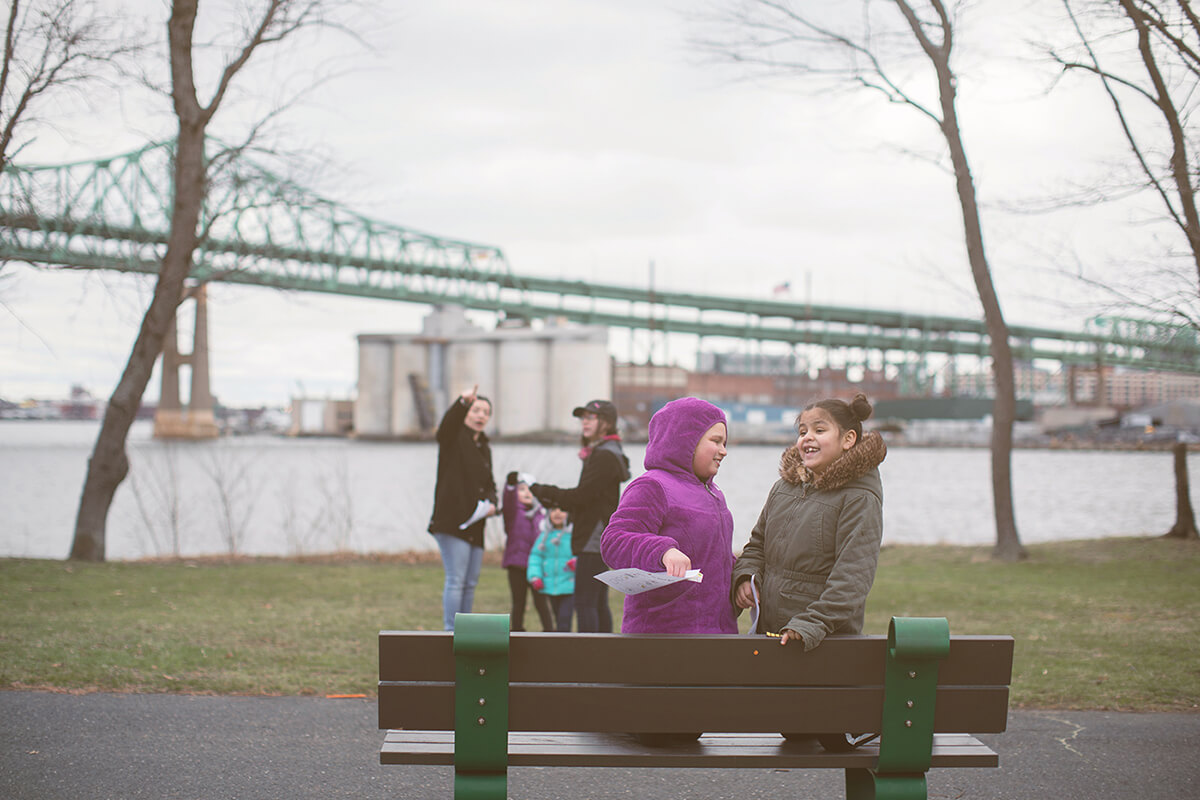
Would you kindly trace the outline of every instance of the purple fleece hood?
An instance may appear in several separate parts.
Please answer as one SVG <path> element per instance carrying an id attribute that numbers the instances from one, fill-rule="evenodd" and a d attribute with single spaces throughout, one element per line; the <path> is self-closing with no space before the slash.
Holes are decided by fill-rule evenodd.
<path id="1" fill-rule="evenodd" d="M 644 461 L 645 469 L 660 469 L 677 474 L 681 473 L 694 478 L 693 459 L 696 447 L 706 432 L 716 423 L 725 424 L 728 434 L 728 424 L 724 411 L 709 402 L 693 397 L 685 397 L 669 402 L 653 415 L 648 427 L 648 441 Z"/>

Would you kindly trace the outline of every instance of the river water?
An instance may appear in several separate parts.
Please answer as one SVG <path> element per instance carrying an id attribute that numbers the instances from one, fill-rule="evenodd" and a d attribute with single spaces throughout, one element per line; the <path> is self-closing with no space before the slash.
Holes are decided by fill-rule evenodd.
<path id="1" fill-rule="evenodd" d="M 293 556 L 333 552 L 388 553 L 435 550 L 432 538 L 425 531 L 432 499 L 436 453 L 435 444 L 259 436 L 226 438 L 205 442 L 163 442 L 152 439 L 150 422 L 136 423 L 129 437 L 131 472 L 116 494 L 109 516 L 107 554 L 113 560 L 180 555 L 240 554 Z M 1017 524 L 1023 543 L 1165 533 L 1174 521 L 1173 461 L 1170 453 L 1020 450 L 1012 454 Z M 0 430 L 0 556 L 60 559 L 69 553 L 78 498 L 98 422 L 3 421 Z M 988 452 L 982 448 L 892 448 L 881 469 L 885 492 L 885 544 L 930 543 L 985 545 L 994 541 Z M 739 445 L 734 442 L 717 478 L 736 521 L 735 547 L 745 541 L 776 473 L 780 445 Z M 530 472 L 541 482 L 574 486 L 580 469 L 575 446 L 495 443 L 492 452 L 498 482 L 510 469 Z M 487 547 L 500 547 L 504 537 L 499 519 L 489 521 Z M 635 477 L 642 471 L 643 444 L 626 446 Z M 1200 466 L 1193 454 L 1188 460 L 1194 498 Z"/>

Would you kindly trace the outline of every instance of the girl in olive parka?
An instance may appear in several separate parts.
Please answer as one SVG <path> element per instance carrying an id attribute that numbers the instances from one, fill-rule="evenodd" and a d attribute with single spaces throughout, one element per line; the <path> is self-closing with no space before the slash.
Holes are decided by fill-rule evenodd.
<path id="1" fill-rule="evenodd" d="M 753 607 L 752 577 L 760 606 L 758 633 L 782 633 L 781 644 L 800 638 L 806 651 L 815 648 L 830 633 L 862 633 L 866 599 L 874 579 L 882 537 L 882 484 L 877 467 L 886 457 L 886 445 L 877 433 L 862 434 L 862 421 L 869 417 L 873 408 L 861 393 L 849 404 L 839 400 L 824 400 L 807 407 L 798 418 L 798 440 L 781 456 L 780 479 L 772 488 L 750 537 L 734 567 L 732 595 L 737 608 Z"/>

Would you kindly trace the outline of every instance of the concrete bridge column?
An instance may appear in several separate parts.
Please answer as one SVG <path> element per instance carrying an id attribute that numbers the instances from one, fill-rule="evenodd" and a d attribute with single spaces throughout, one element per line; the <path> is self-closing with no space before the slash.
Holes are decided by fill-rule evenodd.
<path id="1" fill-rule="evenodd" d="M 162 385 L 159 404 L 154 421 L 154 437 L 161 438 L 200 439 L 217 437 L 219 433 L 214 414 L 214 401 L 210 388 L 207 332 L 206 287 L 202 285 L 187 290 L 184 302 L 190 298 L 196 303 L 192 353 L 182 355 L 178 349 L 176 320 L 172 319 L 163 349 L 161 367 Z M 181 402 L 179 384 L 179 367 L 184 365 L 191 367 L 191 381 L 188 404 L 185 408 Z"/>

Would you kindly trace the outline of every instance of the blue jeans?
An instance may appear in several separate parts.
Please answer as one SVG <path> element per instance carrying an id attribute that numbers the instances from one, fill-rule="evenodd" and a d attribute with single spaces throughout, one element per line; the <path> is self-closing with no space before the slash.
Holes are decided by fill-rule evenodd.
<path id="1" fill-rule="evenodd" d="M 472 609 L 474 594 L 481 572 L 483 553 L 483 548 L 474 546 L 469 542 L 453 535 L 441 533 L 433 533 L 441 554 L 445 572 L 445 580 L 443 594 L 443 620 L 444 630 L 453 631 L 456 612 L 469 613 Z"/>

